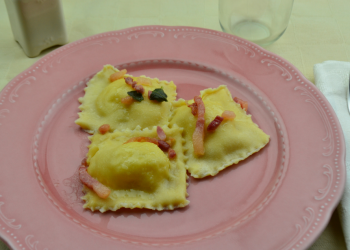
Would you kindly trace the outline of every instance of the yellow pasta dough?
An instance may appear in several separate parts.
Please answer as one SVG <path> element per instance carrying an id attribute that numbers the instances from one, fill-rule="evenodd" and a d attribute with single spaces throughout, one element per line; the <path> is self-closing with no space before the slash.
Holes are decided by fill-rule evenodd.
<path id="1" fill-rule="evenodd" d="M 181 99 L 173 104 L 173 109 L 170 121 L 170 126 L 177 125 L 184 128 L 183 134 L 185 141 L 184 149 L 187 159 L 186 166 L 193 177 L 198 178 L 202 178 L 210 175 L 214 176 L 220 171 L 233 164 L 235 164 L 263 148 L 269 141 L 269 136 L 262 131 L 251 119 L 251 116 L 247 114 L 239 105 L 233 101 L 230 93 L 226 86 L 220 86 L 215 89 L 207 89 L 200 92 L 205 106 L 205 129 L 218 114 L 220 117 L 224 110 L 232 110 L 236 115 L 235 120 L 224 120 L 214 132 L 209 132 L 205 131 L 205 137 L 204 141 L 205 153 L 202 157 L 194 154 L 192 139 L 192 135 L 195 129 L 197 117 L 192 114 L 185 101 Z"/>
<path id="2" fill-rule="evenodd" d="M 150 128 L 157 125 L 161 126 L 167 124 L 170 111 L 171 102 L 176 99 L 176 87 L 173 82 L 161 81 L 157 79 L 148 78 L 144 76 L 138 77 L 132 77 L 135 82 L 140 78 L 147 78 L 152 85 L 142 85 L 145 90 L 143 95 L 144 100 L 140 102 L 136 101 L 129 105 L 121 103 L 121 99 L 128 96 L 127 92 L 133 91 L 132 87 L 125 83 L 124 77 L 111 83 L 109 80 L 110 75 L 119 70 L 110 65 L 105 65 L 103 70 L 97 73 L 87 84 L 84 97 L 78 99 L 81 103 L 79 117 L 75 122 L 91 134 L 97 131 L 100 126 L 104 124 L 109 124 L 112 130 L 135 129 L 138 125 L 142 128 Z M 149 100 L 148 95 L 148 90 L 152 91 L 157 88 L 162 88 L 167 95 L 168 102 L 159 102 Z M 125 75 L 130 77 L 130 75 Z"/>
<path id="3" fill-rule="evenodd" d="M 170 210 L 188 205 L 187 195 L 187 169 L 193 177 L 198 178 L 215 175 L 220 171 L 231 165 L 245 159 L 265 146 L 269 141 L 269 136 L 261 130 L 238 104 L 234 102 L 229 91 L 226 86 L 201 91 L 200 95 L 205 105 L 205 129 L 216 116 L 221 116 L 224 110 L 233 111 L 236 115 L 235 120 L 224 120 L 214 132 L 205 132 L 204 142 L 205 154 L 200 156 L 194 154 L 192 136 L 196 126 L 197 116 L 192 115 L 191 110 L 188 106 L 193 100 L 187 102 L 182 99 L 176 101 L 176 87 L 173 83 L 149 78 L 144 76 L 138 77 L 126 76 L 143 85 L 145 90 L 143 94 L 144 100 L 140 102 L 135 101 L 129 105 L 121 103 L 121 99 L 128 96 L 127 92 L 134 91 L 132 87 L 126 83 L 124 77 L 110 83 L 109 76 L 118 71 L 112 65 L 107 65 L 89 81 L 85 90 L 85 96 L 79 99 L 81 103 L 79 117 L 75 122 L 92 135 L 90 139 L 89 151 L 87 155 L 88 173 L 112 191 L 106 199 L 101 198 L 92 190 L 84 185 L 84 208 L 104 212 L 109 210 L 115 211 L 121 208 L 146 208 L 156 210 Z M 129 139 L 137 137 L 148 137 L 158 139 L 157 126 L 161 126 L 168 138 L 173 138 L 175 142 L 172 146 L 176 153 L 176 157 L 172 159 L 155 144 L 148 142 L 140 142 L 136 141 L 126 143 Z M 168 102 L 149 101 L 148 92 L 158 88 L 162 88 L 167 95 Z M 109 124 L 111 133 L 101 134 L 98 130 L 102 124 Z"/>
<path id="4" fill-rule="evenodd" d="M 185 206 L 190 203 L 186 199 L 187 195 L 187 179 L 182 146 L 183 143 L 181 135 L 183 129 L 173 125 L 174 128 L 162 127 L 167 136 L 176 139 L 172 147 L 176 152 L 177 156 L 173 159 L 169 159 L 166 153 L 161 150 L 157 145 L 149 142 L 132 142 L 124 144 L 129 139 L 140 136 L 153 138 L 157 138 L 157 132 L 156 127 L 141 130 L 139 126 L 134 130 L 116 131 L 112 133 L 101 134 L 97 133 L 90 137 L 91 143 L 89 147 L 87 162 L 89 164 L 88 173 L 111 190 L 110 196 L 106 199 L 100 198 L 95 192 L 88 188 L 84 187 L 85 196 L 83 198 L 86 202 L 83 207 L 102 212 L 109 210 L 115 211 L 120 208 L 146 208 L 156 210 L 172 209 Z"/>

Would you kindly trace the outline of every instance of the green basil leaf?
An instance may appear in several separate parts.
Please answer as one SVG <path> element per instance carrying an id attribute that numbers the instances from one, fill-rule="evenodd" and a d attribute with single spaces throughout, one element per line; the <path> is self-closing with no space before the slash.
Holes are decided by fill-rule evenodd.
<path id="1" fill-rule="evenodd" d="M 159 89 L 154 89 L 151 94 L 150 96 L 150 100 L 155 100 L 159 102 L 163 102 L 163 101 L 167 102 L 167 96 L 165 92 L 164 92 L 162 88 L 157 88 Z"/>
<path id="2" fill-rule="evenodd" d="M 126 93 L 133 98 L 135 100 L 141 102 L 143 99 L 144 101 L 144 98 L 141 93 L 140 93 L 136 91 L 130 91 Z"/>

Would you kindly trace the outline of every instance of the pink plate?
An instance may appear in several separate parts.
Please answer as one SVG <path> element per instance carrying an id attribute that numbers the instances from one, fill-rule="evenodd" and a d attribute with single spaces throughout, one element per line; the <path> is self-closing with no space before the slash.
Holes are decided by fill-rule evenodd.
<path id="1" fill-rule="evenodd" d="M 0 234 L 10 247 L 17 250 L 66 249 L 272 249 L 306 249 L 320 234 L 327 224 L 342 194 L 345 181 L 345 148 L 341 128 L 334 112 L 322 94 L 290 63 L 252 43 L 224 33 L 205 29 L 185 27 L 144 26 L 101 34 L 86 38 L 64 46 L 50 53 L 11 81 L 0 94 Z M 74 122 L 78 116 L 78 97 L 83 96 L 85 83 L 106 64 L 112 64 L 119 68 L 125 68 L 133 75 L 145 75 L 173 81 L 178 85 L 178 97 L 191 98 L 205 88 L 227 85 L 233 95 L 249 101 L 249 112 L 255 122 L 272 138 L 267 147 L 244 161 L 223 171 L 216 176 L 200 180 L 192 179 L 188 188 L 190 204 L 187 208 L 161 212 L 137 209 L 131 210 L 124 209 L 103 214 L 82 209 L 81 186 L 78 180 L 77 169 L 81 160 L 86 155 L 88 142 L 87 136 Z"/>

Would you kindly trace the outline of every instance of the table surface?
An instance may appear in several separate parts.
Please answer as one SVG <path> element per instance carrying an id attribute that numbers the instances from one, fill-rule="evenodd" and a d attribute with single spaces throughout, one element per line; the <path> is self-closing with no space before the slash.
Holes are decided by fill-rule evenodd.
<path id="1" fill-rule="evenodd" d="M 122 29 L 134 26 L 145 25 L 181 25 L 202 27 L 221 31 L 218 19 L 218 0 L 107 0 L 103 1 L 93 0 L 61 0 L 63 7 L 69 42 L 75 41 L 82 38 L 103 32 Z M 310 81 L 314 82 L 313 68 L 314 64 L 329 60 L 349 61 L 350 55 L 350 34 L 349 29 L 350 17 L 349 13 L 350 7 L 350 0 L 295 0 L 291 18 L 287 30 L 279 40 L 264 48 L 281 56 L 297 67 Z M 53 49 L 48 49 L 35 58 L 27 58 L 18 43 L 14 40 L 4 1 L 0 1 L 0 28 L 1 32 L 0 45 L 0 90 L 12 79 Z M 335 211 L 330 222 L 322 234 L 308 250 L 339 250 L 346 249 L 344 238 L 337 212 Z M 8 250 L 6 246 L 0 239 L 0 250 Z"/>

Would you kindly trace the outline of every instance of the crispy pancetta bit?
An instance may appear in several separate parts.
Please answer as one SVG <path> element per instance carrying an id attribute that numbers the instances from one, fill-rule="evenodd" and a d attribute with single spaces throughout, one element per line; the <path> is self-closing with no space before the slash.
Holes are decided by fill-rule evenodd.
<path id="1" fill-rule="evenodd" d="M 193 98 L 195 102 L 198 107 L 198 111 L 197 118 L 196 127 L 192 137 L 194 152 L 197 155 L 204 155 L 205 151 L 204 146 L 204 138 L 205 132 L 204 134 L 205 118 L 204 119 L 205 111 L 205 107 L 202 98 L 198 96 L 197 96 Z"/>
<path id="2" fill-rule="evenodd" d="M 134 81 L 133 80 L 131 77 L 125 77 L 124 79 L 126 83 L 132 86 L 133 88 L 133 84 L 134 85 L 138 84 Z"/>
<path id="3" fill-rule="evenodd" d="M 216 116 L 214 120 L 208 125 L 207 130 L 208 132 L 212 132 L 215 131 L 224 119 L 224 118 L 220 116 Z"/>
<path id="4" fill-rule="evenodd" d="M 170 147 L 170 145 L 166 142 L 162 140 L 158 140 L 158 146 L 161 150 L 166 151 L 168 151 Z"/>
<path id="5" fill-rule="evenodd" d="M 130 85 L 131 85 L 132 88 L 136 91 L 142 94 L 144 93 L 144 89 L 142 85 L 137 85 L 137 82 L 133 81 L 134 80 L 130 77 L 126 77 L 124 78 L 126 83 Z"/>
<path id="6" fill-rule="evenodd" d="M 127 96 L 121 99 L 121 103 L 126 104 L 124 105 L 129 105 L 133 103 L 134 101 L 134 100 L 131 96 Z"/>
<path id="7" fill-rule="evenodd" d="M 79 169 L 79 178 L 82 183 L 93 190 L 100 198 L 104 199 L 108 198 L 109 195 L 111 191 L 110 189 L 91 176 L 90 175 L 87 171 L 87 167 L 83 166 L 82 165 Z"/>
<path id="8" fill-rule="evenodd" d="M 160 140 L 165 141 L 166 139 L 166 135 L 163 129 L 159 126 L 157 126 L 157 134 Z"/>
<path id="9" fill-rule="evenodd" d="M 166 141 L 165 141 L 167 137 L 163 129 L 159 126 L 157 126 L 157 134 L 159 139 L 158 142 L 158 147 L 165 152 L 168 152 L 168 156 L 171 160 L 172 159 L 177 156 L 175 150 L 171 149 L 171 145 L 173 144 L 175 140 L 174 138 L 170 138 Z"/>
<path id="10" fill-rule="evenodd" d="M 84 158 L 81 163 L 82 166 L 88 167 L 87 160 L 87 158 Z"/>
<path id="11" fill-rule="evenodd" d="M 187 106 L 190 108 L 191 108 L 191 112 L 195 117 L 197 115 L 198 111 L 198 107 L 196 103 L 193 103 Z"/>
<path id="12" fill-rule="evenodd" d="M 171 160 L 172 159 L 177 156 L 175 150 L 171 149 L 169 144 L 166 142 L 162 140 L 158 140 L 154 138 L 146 137 L 135 137 L 130 139 L 126 142 L 124 144 L 132 142 L 150 142 L 155 144 L 163 151 L 168 152 L 168 156 Z M 168 139 L 172 139 L 174 138 L 170 138 Z M 174 140 L 169 140 L 172 141 Z"/>
<path id="13" fill-rule="evenodd" d="M 107 133 L 110 129 L 110 125 L 108 124 L 104 124 L 100 126 L 99 129 L 98 129 L 101 134 L 103 134 Z"/>
<path id="14" fill-rule="evenodd" d="M 127 70 L 125 69 L 122 70 L 114 73 L 109 77 L 109 81 L 111 82 L 115 81 L 124 77 L 124 76 L 127 72 Z"/>
<path id="15" fill-rule="evenodd" d="M 226 120 L 234 120 L 234 119 L 236 116 L 234 112 L 229 110 L 225 110 L 222 114 L 221 117 L 222 117 Z"/>
<path id="16" fill-rule="evenodd" d="M 152 93 L 153 92 L 149 90 L 148 93 L 148 97 L 150 100 L 150 97 Z"/>
<path id="17" fill-rule="evenodd" d="M 158 145 L 158 140 L 154 138 L 146 137 L 135 137 L 128 140 L 128 141 L 124 143 L 124 144 L 132 142 L 150 142 L 156 144 L 158 147 L 159 143 Z"/>
<path id="18" fill-rule="evenodd" d="M 134 90 L 142 94 L 143 94 L 145 90 L 144 89 L 142 85 L 136 85 L 132 88 L 134 88 Z"/>
<path id="19" fill-rule="evenodd" d="M 247 111 L 248 107 L 248 102 L 236 97 L 235 96 L 233 100 L 237 103 L 240 104 L 241 108 L 246 111 Z"/>
<path id="20" fill-rule="evenodd" d="M 212 132 L 216 130 L 223 120 L 233 120 L 235 117 L 236 116 L 234 112 L 233 111 L 225 110 L 222 114 L 222 116 L 216 116 L 214 120 L 208 125 L 207 130 L 208 132 Z"/>
<path id="21" fill-rule="evenodd" d="M 168 156 L 171 160 L 172 159 L 176 157 L 176 153 L 175 150 L 174 150 L 171 148 L 169 148 L 168 151 Z"/>

